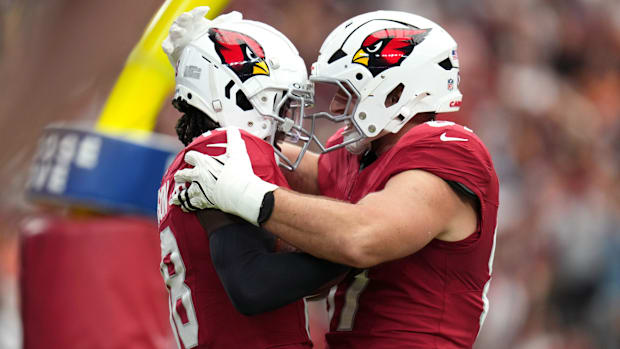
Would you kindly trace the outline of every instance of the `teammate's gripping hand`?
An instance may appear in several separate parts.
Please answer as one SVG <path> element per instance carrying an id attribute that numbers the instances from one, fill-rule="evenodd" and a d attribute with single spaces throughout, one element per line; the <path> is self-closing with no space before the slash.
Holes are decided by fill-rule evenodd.
<path id="1" fill-rule="evenodd" d="M 184 158 L 185 162 L 195 167 L 189 168 L 175 172 L 175 187 L 169 203 L 180 206 L 184 212 L 187 212 L 210 208 L 217 208 L 210 198 L 214 195 L 210 190 L 220 173 L 224 163 L 216 158 L 194 151 L 189 151 Z M 184 183 L 192 183 L 188 188 Z M 202 183 L 208 184 L 203 187 Z"/>
<path id="2" fill-rule="evenodd" d="M 169 59 L 173 66 L 176 66 L 176 63 L 184 47 L 191 41 L 209 28 L 209 22 L 205 17 L 209 10 L 209 6 L 201 6 L 195 8 L 190 11 L 181 14 L 173 23 L 170 28 L 169 34 L 165 39 L 162 45 L 163 50 L 167 54 Z"/>
<path id="3" fill-rule="evenodd" d="M 188 200 L 194 207 L 203 208 L 217 207 L 222 211 L 236 215 L 255 225 L 258 225 L 258 218 L 265 194 L 275 190 L 278 186 L 264 181 L 254 174 L 244 141 L 238 128 L 231 127 L 227 129 L 227 150 L 225 156 L 220 156 L 216 159 L 210 156 L 193 151 L 188 152 L 184 158 L 187 163 L 194 166 L 194 168 L 181 170 L 175 174 L 175 182 L 192 182 L 186 193 L 182 192 L 177 196 L 184 200 Z"/>

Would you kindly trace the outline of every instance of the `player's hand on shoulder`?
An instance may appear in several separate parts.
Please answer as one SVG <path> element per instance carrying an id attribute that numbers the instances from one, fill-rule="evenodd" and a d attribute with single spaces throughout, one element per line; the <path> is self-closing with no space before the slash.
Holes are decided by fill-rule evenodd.
<path id="1" fill-rule="evenodd" d="M 212 198 L 214 194 L 212 190 L 215 186 L 215 182 L 220 174 L 224 165 L 223 161 L 211 156 L 195 151 L 188 151 L 184 158 L 185 162 L 195 167 L 187 168 L 176 172 L 174 177 L 177 184 L 172 195 L 170 203 L 181 206 L 182 210 L 186 212 L 209 208 L 217 208 Z M 188 188 L 183 183 L 191 183 Z"/>
<path id="2" fill-rule="evenodd" d="M 201 190 L 199 185 L 195 183 L 190 183 L 189 187 L 185 187 L 186 183 L 181 183 L 179 187 L 175 189 L 170 199 L 169 204 L 174 205 L 180 206 L 184 212 L 192 212 L 204 209 L 215 208 L 215 206 L 206 199 L 206 195 L 199 195 L 195 192 Z M 192 195 L 188 194 L 192 192 Z"/>
<path id="3" fill-rule="evenodd" d="M 238 128 L 230 127 L 226 129 L 227 135 L 226 153 L 222 156 L 214 157 L 194 151 L 187 152 L 184 160 L 195 167 L 181 170 L 175 173 L 175 181 L 192 183 L 186 192 L 179 194 L 177 199 L 179 206 L 184 201 L 196 207 L 203 206 L 213 208 L 218 208 L 222 211 L 236 215 L 258 226 L 258 217 L 265 194 L 279 188 L 275 185 L 264 181 L 254 174 L 244 141 Z"/>

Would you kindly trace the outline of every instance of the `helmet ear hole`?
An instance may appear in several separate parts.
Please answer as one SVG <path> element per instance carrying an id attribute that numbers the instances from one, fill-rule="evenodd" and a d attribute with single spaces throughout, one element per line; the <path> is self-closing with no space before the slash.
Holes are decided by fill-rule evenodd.
<path id="1" fill-rule="evenodd" d="M 402 95 L 402 93 L 404 89 L 404 85 L 403 83 L 399 83 L 387 96 L 384 103 L 385 107 L 387 108 L 398 103 L 399 102 Z"/>
<path id="2" fill-rule="evenodd" d="M 452 63 L 449 58 L 447 58 L 438 63 L 438 65 L 439 65 L 445 70 L 451 70 L 453 67 Z"/>

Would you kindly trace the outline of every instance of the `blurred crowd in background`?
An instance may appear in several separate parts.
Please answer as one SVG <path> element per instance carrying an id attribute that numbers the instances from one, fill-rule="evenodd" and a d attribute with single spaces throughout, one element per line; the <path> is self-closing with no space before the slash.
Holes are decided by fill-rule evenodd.
<path id="1" fill-rule="evenodd" d="M 477 342 L 477 348 L 556 349 L 617 348 L 620 340 L 620 8 L 618 0 L 478 0 L 474 1 L 356 0 L 324 0 L 302 1 L 278 0 L 232 0 L 228 9 L 241 11 L 246 18 L 267 22 L 285 33 L 297 46 L 309 66 L 315 59 L 322 41 L 331 30 L 346 19 L 363 12 L 380 9 L 402 10 L 426 16 L 443 26 L 458 41 L 461 66 L 461 90 L 464 96 L 461 112 L 439 117 L 469 126 L 488 144 L 501 184 L 498 239 L 490 293 L 491 309 Z M 71 0 L 0 0 L 0 348 L 19 348 L 17 228 L 20 219 L 32 211 L 22 194 L 30 159 L 42 127 L 57 120 L 94 121 L 129 52 L 162 2 L 152 0 L 135 2 L 116 0 L 98 2 Z M 179 114 L 166 102 L 158 121 L 157 132 L 171 134 Z M 322 127 L 321 135 L 324 139 L 334 128 Z"/>

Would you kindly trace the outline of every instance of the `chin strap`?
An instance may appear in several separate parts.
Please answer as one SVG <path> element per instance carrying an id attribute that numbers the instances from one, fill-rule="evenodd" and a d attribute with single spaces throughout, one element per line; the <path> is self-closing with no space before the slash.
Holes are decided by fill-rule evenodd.
<path id="1" fill-rule="evenodd" d="M 427 92 L 419 94 L 403 105 L 399 110 L 399 115 L 403 115 L 404 119 L 401 123 L 401 128 L 405 124 L 415 115 L 419 112 L 416 107 L 419 105 L 420 101 L 431 95 Z"/>

